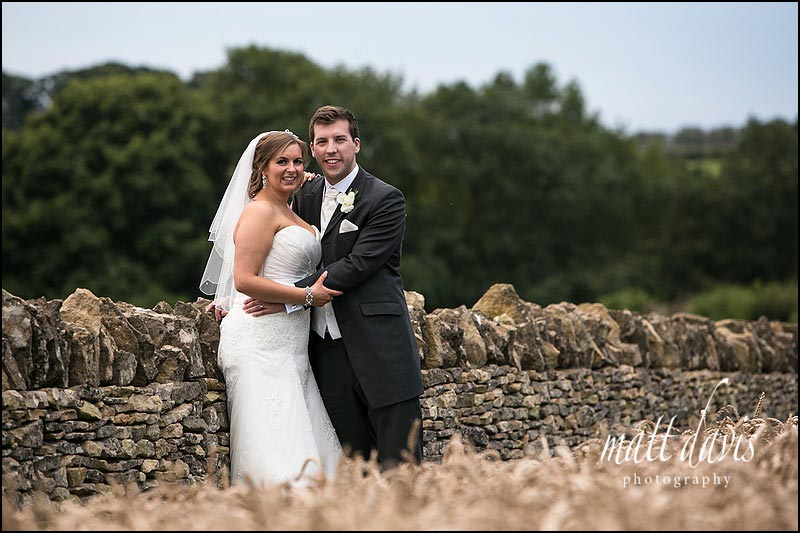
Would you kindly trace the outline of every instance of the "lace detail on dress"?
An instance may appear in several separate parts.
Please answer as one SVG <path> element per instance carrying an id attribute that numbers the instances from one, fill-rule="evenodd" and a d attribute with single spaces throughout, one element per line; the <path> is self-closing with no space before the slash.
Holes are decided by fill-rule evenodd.
<path id="1" fill-rule="evenodd" d="M 267 415 L 267 422 L 272 429 L 278 429 L 280 415 L 282 408 L 282 397 L 277 391 L 270 391 L 266 393 L 264 400 L 264 408 Z"/>
<path id="2" fill-rule="evenodd" d="M 332 447 L 340 446 L 340 442 L 333 426 L 328 416 L 323 421 L 323 427 L 324 435 L 328 442 Z"/>

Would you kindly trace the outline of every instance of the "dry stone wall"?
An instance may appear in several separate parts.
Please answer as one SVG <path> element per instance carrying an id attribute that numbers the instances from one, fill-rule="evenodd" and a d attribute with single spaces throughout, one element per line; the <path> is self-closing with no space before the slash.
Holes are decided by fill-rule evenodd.
<path id="1" fill-rule="evenodd" d="M 426 394 L 422 397 L 424 458 L 438 461 L 451 437 L 458 432 L 480 450 L 493 450 L 502 459 L 521 457 L 528 449 L 540 447 L 543 436 L 551 447 L 561 443 L 573 447 L 590 438 L 624 432 L 641 420 L 676 417 L 676 426 L 691 428 L 719 380 L 727 376 L 730 383 L 718 389 L 713 406 L 731 405 L 750 417 L 762 390 L 767 394 L 762 411 L 781 419 L 797 413 L 797 325 L 767 321 L 716 321 L 684 313 L 670 317 L 609 310 L 598 304 L 555 304 L 544 308 L 520 299 L 511 285 L 495 285 L 471 308 L 424 310 L 424 297 L 409 291 L 407 301 L 420 352 Z M 224 380 L 215 364 L 219 327 L 204 310 L 207 300 L 142 309 L 79 289 L 64 300 L 23 300 L 3 290 L 3 430 L 3 490 L 25 500 L 38 488 L 54 500 L 77 499 L 112 490 L 112 485 L 135 482 L 143 489 L 174 480 L 198 482 L 211 470 L 228 465 L 228 422 Z"/>
<path id="2" fill-rule="evenodd" d="M 500 459 L 521 458 L 526 452 L 542 450 L 544 437 L 551 452 L 559 444 L 572 448 L 591 438 L 605 439 L 608 435 L 631 435 L 636 424 L 644 420 L 656 421 L 662 416 L 663 429 L 675 416 L 674 428 L 681 430 L 697 428 L 699 413 L 712 396 L 712 392 L 724 377 L 729 384 L 720 386 L 713 396 L 711 415 L 727 404 L 736 408 L 738 415 L 753 417 L 761 391 L 766 392 L 761 411 L 784 421 L 797 413 L 797 375 L 792 373 L 748 374 L 704 370 L 686 371 L 675 369 L 639 369 L 626 365 L 595 370 L 581 369 L 547 371 L 519 370 L 506 366 L 489 365 L 480 369 L 432 369 L 422 372 L 426 390 L 422 398 L 424 457 L 429 460 L 440 460 L 450 437 L 458 432 L 480 450 L 493 450 Z"/>

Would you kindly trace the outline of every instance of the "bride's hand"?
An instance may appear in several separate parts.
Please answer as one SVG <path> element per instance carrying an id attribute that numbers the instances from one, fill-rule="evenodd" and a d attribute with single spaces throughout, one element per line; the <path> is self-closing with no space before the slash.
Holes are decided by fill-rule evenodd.
<path id="1" fill-rule="evenodd" d="M 316 282 L 312 286 L 312 294 L 313 298 L 312 305 L 317 307 L 321 307 L 330 302 L 337 296 L 341 296 L 344 292 L 331 289 L 324 286 L 324 282 L 328 274 L 325 270 L 320 276 Z"/>
<path id="2" fill-rule="evenodd" d="M 251 315 L 254 317 L 258 317 L 276 313 L 283 311 L 286 309 L 284 304 L 265 302 L 252 298 L 247 298 L 243 303 L 242 308 L 244 312 Z"/>
<path id="3" fill-rule="evenodd" d="M 303 187 L 306 183 L 313 180 L 320 176 L 317 174 L 306 171 L 302 180 L 298 189 Z"/>

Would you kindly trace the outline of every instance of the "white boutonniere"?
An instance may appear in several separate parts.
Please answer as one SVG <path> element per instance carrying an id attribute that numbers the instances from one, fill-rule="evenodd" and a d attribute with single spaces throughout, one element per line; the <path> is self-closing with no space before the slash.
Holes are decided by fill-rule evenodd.
<path id="1" fill-rule="evenodd" d="M 336 201 L 340 205 L 340 209 L 342 213 L 349 213 L 354 208 L 356 197 L 359 191 L 353 189 L 346 193 L 341 193 L 337 196 Z"/>

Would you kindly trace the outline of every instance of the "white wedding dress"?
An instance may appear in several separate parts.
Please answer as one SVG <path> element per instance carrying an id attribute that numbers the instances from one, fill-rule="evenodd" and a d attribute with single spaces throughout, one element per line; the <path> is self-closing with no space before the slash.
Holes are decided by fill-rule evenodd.
<path id="1" fill-rule="evenodd" d="M 237 292 L 233 305 L 221 324 L 218 363 L 225 377 L 230 428 L 231 480 L 233 485 L 243 483 L 248 478 L 256 484 L 288 482 L 302 484 L 321 471 L 331 476 L 343 452 L 323 403 L 308 358 L 308 342 L 310 327 L 310 311 L 281 312 L 256 318 L 242 311 L 242 303 L 248 296 Z M 314 226 L 314 235 L 304 228 L 296 225 L 283 228 L 275 234 L 272 248 L 262 267 L 261 276 L 289 286 L 313 272 L 321 257 L 320 233 Z"/>

